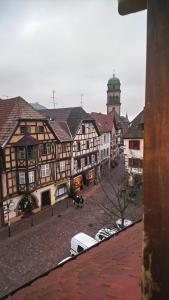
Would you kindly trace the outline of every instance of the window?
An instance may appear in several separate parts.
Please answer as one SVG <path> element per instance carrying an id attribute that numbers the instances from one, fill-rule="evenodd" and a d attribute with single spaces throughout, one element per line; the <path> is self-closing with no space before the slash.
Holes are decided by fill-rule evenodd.
<path id="1" fill-rule="evenodd" d="M 77 251 L 79 253 L 80 253 L 84 251 L 84 248 L 79 245 L 78 244 Z"/>
<path id="2" fill-rule="evenodd" d="M 42 126 L 38 126 L 38 133 L 44 133 L 44 127 Z"/>
<path id="3" fill-rule="evenodd" d="M 80 151 L 81 150 L 81 146 L 80 141 L 77 141 L 77 151 Z"/>
<path id="4" fill-rule="evenodd" d="M 28 160 L 33 159 L 35 159 L 35 154 L 34 147 L 32 146 L 28 146 L 27 151 L 27 158 Z"/>
<path id="5" fill-rule="evenodd" d="M 139 150 L 140 148 L 140 141 L 138 140 L 129 140 L 129 149 Z"/>
<path id="6" fill-rule="evenodd" d="M 97 146 L 97 139 L 95 138 L 93 138 L 93 145 L 94 147 Z"/>
<path id="7" fill-rule="evenodd" d="M 66 152 L 67 150 L 66 144 L 64 142 L 62 145 L 62 152 Z"/>
<path id="8" fill-rule="evenodd" d="M 29 183 L 33 183 L 35 180 L 34 175 L 34 171 L 29 171 L 28 174 L 29 179 Z"/>
<path id="9" fill-rule="evenodd" d="M 68 191 L 67 185 L 63 185 L 59 186 L 56 192 L 56 196 L 59 197 L 67 193 Z"/>
<path id="10" fill-rule="evenodd" d="M 85 166 L 87 166 L 88 162 L 88 157 L 85 157 Z"/>
<path id="11" fill-rule="evenodd" d="M 47 155 L 51 154 L 51 147 L 50 143 L 44 143 L 46 144 L 42 144 L 41 147 L 41 154 L 43 155 Z"/>
<path id="12" fill-rule="evenodd" d="M 25 172 L 19 172 L 19 184 L 25 184 Z"/>
<path id="13" fill-rule="evenodd" d="M 82 124 L 82 134 L 85 134 L 85 124 Z"/>
<path id="14" fill-rule="evenodd" d="M 77 166 L 79 170 L 81 167 L 81 160 L 79 158 L 77 161 Z"/>
<path id="15" fill-rule="evenodd" d="M 60 173 L 61 172 L 65 171 L 65 161 L 60 161 L 59 165 L 60 169 Z"/>
<path id="16" fill-rule="evenodd" d="M 106 142 L 106 133 L 104 136 L 104 145 Z"/>
<path id="17" fill-rule="evenodd" d="M 93 164 L 94 162 L 95 164 L 95 155 L 92 155 L 91 159 Z"/>
<path id="18" fill-rule="evenodd" d="M 143 168 L 143 160 L 142 159 L 130 158 L 129 159 L 128 163 L 129 167 L 138 168 Z"/>
<path id="19" fill-rule="evenodd" d="M 24 135 L 27 133 L 27 127 L 25 126 L 21 126 L 20 128 L 20 132 L 23 136 Z"/>
<path id="20" fill-rule="evenodd" d="M 81 167 L 84 167 L 85 165 L 85 158 L 81 158 Z"/>
<path id="21" fill-rule="evenodd" d="M 89 149 L 89 141 L 86 141 L 86 149 Z"/>
<path id="22" fill-rule="evenodd" d="M 49 164 L 45 164 L 47 165 L 42 165 L 41 167 L 42 177 L 46 177 L 50 175 L 50 171 Z"/>
<path id="23" fill-rule="evenodd" d="M 25 159 L 26 158 L 26 154 L 25 149 L 24 147 L 19 147 L 18 150 L 18 159 Z"/>

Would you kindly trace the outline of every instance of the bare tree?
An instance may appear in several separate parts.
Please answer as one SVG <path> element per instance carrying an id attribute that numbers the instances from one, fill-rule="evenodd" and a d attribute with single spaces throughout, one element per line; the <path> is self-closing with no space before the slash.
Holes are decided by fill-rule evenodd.
<path id="1" fill-rule="evenodd" d="M 128 177 L 125 173 L 120 175 L 117 185 L 111 181 L 111 173 L 108 174 L 110 175 L 106 177 L 106 187 L 105 185 L 105 181 L 100 180 L 100 185 L 102 190 L 106 196 L 106 200 L 105 200 L 98 204 L 105 212 L 110 218 L 112 223 L 116 224 L 115 223 L 115 219 L 121 219 L 121 226 L 124 227 L 124 221 L 126 216 L 126 212 L 129 206 L 129 205 L 133 205 L 134 201 L 133 195 L 134 197 L 135 193 L 133 193 L 133 188 L 128 187 Z M 108 187 L 109 185 L 109 188 L 105 188 Z"/>

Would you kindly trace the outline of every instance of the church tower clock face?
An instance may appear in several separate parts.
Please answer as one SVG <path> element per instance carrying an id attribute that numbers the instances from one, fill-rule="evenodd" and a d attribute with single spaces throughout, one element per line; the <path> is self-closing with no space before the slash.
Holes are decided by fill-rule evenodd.
<path id="1" fill-rule="evenodd" d="M 113 74 L 113 77 L 108 80 L 107 87 L 108 87 L 107 92 L 107 114 L 114 110 L 116 111 L 119 116 L 120 116 L 120 112 L 121 104 L 120 100 L 121 96 L 121 92 L 120 88 L 121 84 L 119 79 L 116 76 L 115 78 L 115 74 Z"/>

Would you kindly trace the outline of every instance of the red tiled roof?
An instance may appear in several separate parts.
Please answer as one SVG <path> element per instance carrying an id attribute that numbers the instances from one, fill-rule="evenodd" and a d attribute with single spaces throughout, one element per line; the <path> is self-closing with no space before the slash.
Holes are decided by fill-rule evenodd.
<path id="1" fill-rule="evenodd" d="M 91 115 L 95 120 L 100 132 L 102 133 L 111 132 L 114 125 L 113 122 L 112 116 L 110 115 L 101 114 L 101 113 L 92 112 Z"/>
<path id="2" fill-rule="evenodd" d="M 0 100 L 0 145 L 4 145 L 2 144 L 8 139 L 15 127 L 18 119 L 44 119 L 44 116 L 37 111 L 27 102 L 22 98 L 20 97 L 15 97 L 17 98 L 13 98 L 4 100 Z"/>
<path id="3" fill-rule="evenodd" d="M 68 262 L 46 275 L 38 279 L 28 286 L 18 291 L 9 298 L 13 300 L 26 300 L 61 299 L 98 300 L 107 300 L 111 299 L 122 300 L 137 300 L 141 299 L 140 283 L 141 271 L 141 249 L 142 223 L 138 223 L 127 229 L 121 232 L 117 235 L 103 242 L 72 260 Z"/>

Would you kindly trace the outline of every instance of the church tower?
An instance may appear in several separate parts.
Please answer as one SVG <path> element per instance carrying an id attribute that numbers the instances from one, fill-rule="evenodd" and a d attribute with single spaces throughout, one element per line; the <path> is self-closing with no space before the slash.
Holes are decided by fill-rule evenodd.
<path id="1" fill-rule="evenodd" d="M 107 114 L 114 110 L 116 111 L 119 116 L 120 116 L 120 112 L 121 104 L 120 100 L 121 94 L 120 85 L 120 81 L 113 73 L 113 77 L 112 78 L 108 80 L 107 87 L 108 87 L 107 92 Z"/>

